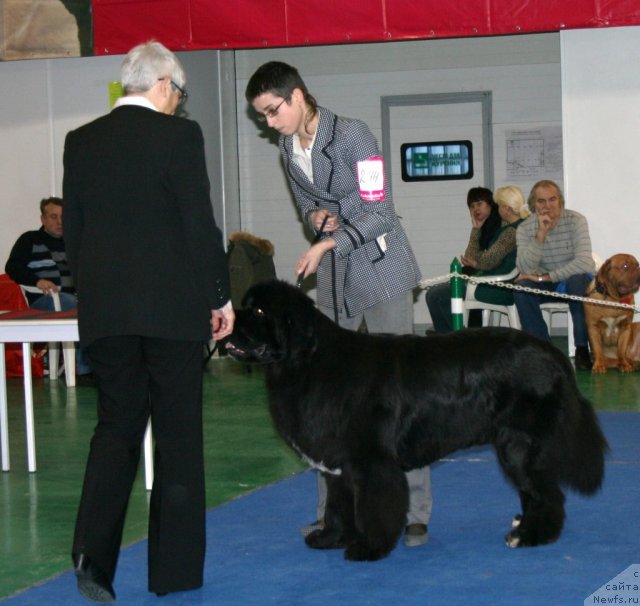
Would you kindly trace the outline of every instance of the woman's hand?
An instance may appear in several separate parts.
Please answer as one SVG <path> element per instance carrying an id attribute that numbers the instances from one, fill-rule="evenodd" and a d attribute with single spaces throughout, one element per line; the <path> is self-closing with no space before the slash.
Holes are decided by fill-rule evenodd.
<path id="1" fill-rule="evenodd" d="M 477 261 L 469 257 L 462 255 L 460 258 L 463 266 L 471 267 L 472 268 L 477 269 L 478 265 Z"/>
<path id="2" fill-rule="evenodd" d="M 314 244 L 300 257 L 297 263 L 295 271 L 298 278 L 308 276 L 316 272 L 321 260 L 325 253 L 332 249 L 337 245 L 333 238 L 326 238 Z"/>
<path id="3" fill-rule="evenodd" d="M 338 218 L 327 210 L 323 209 L 315 211 L 311 214 L 311 223 L 315 231 L 318 232 L 322 229 L 325 232 L 334 232 L 339 226 L 339 222 Z M 323 223 L 326 216 L 326 222 L 323 228 Z"/>
<path id="4" fill-rule="evenodd" d="M 486 216 L 481 218 L 477 218 L 472 211 L 471 216 L 472 227 L 480 229 L 488 217 Z"/>

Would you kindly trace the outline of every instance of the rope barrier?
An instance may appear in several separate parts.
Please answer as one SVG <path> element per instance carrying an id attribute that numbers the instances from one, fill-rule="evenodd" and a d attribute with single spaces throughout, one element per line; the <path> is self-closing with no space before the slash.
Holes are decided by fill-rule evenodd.
<path id="1" fill-rule="evenodd" d="M 522 291 L 534 294 L 538 294 L 566 300 L 581 301 L 590 304 L 630 309 L 637 313 L 640 313 L 640 306 L 612 301 L 599 300 L 581 296 L 562 293 L 524 286 L 515 283 L 486 279 L 490 276 L 483 276 L 482 280 L 466 275 L 460 273 L 461 266 L 458 261 L 458 267 L 454 268 L 454 262 L 451 265 L 449 274 L 432 278 L 425 278 L 419 282 L 420 289 L 427 289 L 436 284 L 455 279 L 458 284 L 462 284 L 461 280 L 466 280 L 477 285 L 484 284 L 512 290 Z M 454 312 L 453 301 L 453 283 L 452 286 L 452 310 L 456 315 L 461 312 Z"/>

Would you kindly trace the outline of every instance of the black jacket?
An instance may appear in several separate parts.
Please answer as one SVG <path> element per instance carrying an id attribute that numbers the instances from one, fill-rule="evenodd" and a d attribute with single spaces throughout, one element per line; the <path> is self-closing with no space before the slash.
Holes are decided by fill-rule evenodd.
<path id="1" fill-rule="evenodd" d="M 205 340 L 210 338 L 210 309 L 220 309 L 230 298 L 229 279 L 221 232 L 216 225 L 211 206 L 202 132 L 196 122 L 136 106 L 123 106 L 67 135 L 65 143 L 63 193 L 65 203 L 64 231 L 69 261 L 79 297 L 79 329 L 83 346 L 105 336 L 134 335 L 182 340 Z"/>

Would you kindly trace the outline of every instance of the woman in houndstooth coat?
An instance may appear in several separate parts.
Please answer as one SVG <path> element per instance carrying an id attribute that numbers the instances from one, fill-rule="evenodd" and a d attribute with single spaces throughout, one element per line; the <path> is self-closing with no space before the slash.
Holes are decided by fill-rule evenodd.
<path id="1" fill-rule="evenodd" d="M 360 120 L 341 117 L 318 105 L 295 68 L 282 62 L 270 62 L 261 66 L 250 79 L 244 94 L 261 119 L 280 134 L 279 145 L 287 178 L 303 220 L 317 234 L 312 244 L 299 260 L 295 269 L 299 280 L 317 271 L 317 301 L 319 310 L 345 328 L 358 330 L 364 319 L 369 332 L 407 334 L 413 331 L 413 290 L 422 276 L 405 232 L 398 219 L 385 173 L 384 161 L 375 138 L 366 124 Z M 429 474 L 426 468 L 407 473 L 411 500 L 404 543 L 412 545 L 426 543 L 431 504 Z M 323 487 L 317 516 L 320 521 L 324 512 Z"/>

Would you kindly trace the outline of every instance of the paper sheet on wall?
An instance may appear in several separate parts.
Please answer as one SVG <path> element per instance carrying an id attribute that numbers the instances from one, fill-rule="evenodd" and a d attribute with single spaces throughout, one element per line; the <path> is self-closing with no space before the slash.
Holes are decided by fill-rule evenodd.
<path id="1" fill-rule="evenodd" d="M 506 131 L 506 173 L 509 181 L 527 181 L 543 179 L 562 180 L 563 174 L 562 127 L 543 127 L 538 129 Z"/>

